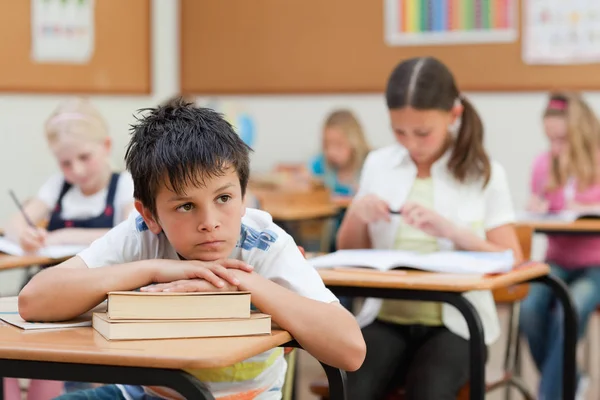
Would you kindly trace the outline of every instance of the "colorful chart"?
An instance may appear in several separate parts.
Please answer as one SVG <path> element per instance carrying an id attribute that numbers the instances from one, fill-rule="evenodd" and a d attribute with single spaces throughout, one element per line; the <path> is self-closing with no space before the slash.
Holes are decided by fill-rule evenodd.
<path id="1" fill-rule="evenodd" d="M 506 42 L 516 40 L 517 35 L 515 23 L 515 17 L 514 0 L 386 0 L 386 42 L 391 45 L 444 44 L 463 43 Z"/>

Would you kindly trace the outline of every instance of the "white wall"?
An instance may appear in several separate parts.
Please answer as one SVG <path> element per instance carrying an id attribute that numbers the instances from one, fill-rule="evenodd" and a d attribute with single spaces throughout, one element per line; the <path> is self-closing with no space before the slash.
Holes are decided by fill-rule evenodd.
<path id="1" fill-rule="evenodd" d="M 334 107 L 349 107 L 357 112 L 374 147 L 389 144 L 392 140 L 382 94 L 368 95 L 320 96 L 246 96 L 227 98 L 238 103 L 254 116 L 257 126 L 258 135 L 253 158 L 253 170 L 267 170 L 277 161 L 304 161 L 319 148 L 320 130 L 324 116 Z M 0 95 L 0 134 L 2 138 L 0 146 L 0 224 L 16 210 L 7 194 L 9 188 L 14 189 L 21 198 L 32 196 L 47 176 L 57 168 L 47 149 L 42 129 L 44 121 L 62 97 L 35 95 Z M 486 139 L 487 147 L 492 156 L 503 164 L 507 171 L 516 206 L 524 204 L 531 159 L 546 146 L 539 118 L 545 102 L 544 93 L 467 93 L 481 114 L 487 130 Z M 108 121 L 114 141 L 114 160 L 116 166 L 122 167 L 124 151 L 128 138 L 128 126 L 133 121 L 132 114 L 136 109 L 156 104 L 179 91 L 178 38 L 178 2 L 153 0 L 152 49 L 153 93 L 149 96 L 93 96 L 92 101 L 96 104 Z M 0 293 L 5 293 L 6 285 L 12 285 L 15 273 L 2 273 L 0 277 Z M 600 112 L 600 93 L 586 95 L 594 108 Z"/>

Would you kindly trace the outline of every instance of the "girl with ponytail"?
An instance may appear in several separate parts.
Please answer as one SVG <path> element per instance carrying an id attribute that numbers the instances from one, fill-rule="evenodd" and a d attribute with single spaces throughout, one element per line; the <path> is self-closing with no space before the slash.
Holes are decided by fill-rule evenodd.
<path id="1" fill-rule="evenodd" d="M 496 251 L 512 250 L 514 262 L 520 261 L 521 253 L 513 224 L 515 219 L 506 177 L 502 167 L 490 159 L 483 146 L 483 125 L 475 109 L 459 90 L 452 74 L 444 64 L 433 58 L 413 58 L 400 63 L 393 71 L 387 84 L 386 97 L 392 131 L 397 139 L 394 145 L 371 152 L 365 162 L 358 191 L 340 227 L 337 239 L 339 249 L 364 248 L 408 250 L 426 253 L 445 250 Z M 449 305 L 431 302 L 368 299 L 358 317 L 367 346 L 366 360 L 358 371 L 348 374 L 349 399 L 383 399 L 388 389 L 404 385 L 407 399 L 433 400 L 454 398 L 469 377 L 469 337 L 466 323 L 461 315 Z M 486 345 L 493 343 L 501 333 L 492 294 L 488 291 L 465 293 L 480 315 L 484 329 Z"/>

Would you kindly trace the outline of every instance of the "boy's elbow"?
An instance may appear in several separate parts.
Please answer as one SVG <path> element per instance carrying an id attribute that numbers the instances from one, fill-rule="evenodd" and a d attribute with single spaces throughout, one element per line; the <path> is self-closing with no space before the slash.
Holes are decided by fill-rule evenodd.
<path id="1" fill-rule="evenodd" d="M 32 321 L 36 319 L 35 302 L 35 295 L 28 285 L 23 288 L 19 294 L 18 299 L 18 311 L 20 316 L 26 321 Z"/>
<path id="2" fill-rule="evenodd" d="M 343 362 L 344 366 L 339 367 L 345 370 L 351 372 L 358 370 L 362 365 L 365 359 L 366 355 L 366 344 L 362 335 L 359 330 L 358 335 L 351 335 L 346 346 L 346 356 Z"/>
<path id="3" fill-rule="evenodd" d="M 18 295 L 18 311 L 20 316 L 26 321 L 38 321 L 44 319 L 44 313 L 48 311 L 48 306 L 45 301 L 47 291 L 43 290 L 43 286 L 40 285 L 36 276 L 31 279 L 23 288 Z"/>

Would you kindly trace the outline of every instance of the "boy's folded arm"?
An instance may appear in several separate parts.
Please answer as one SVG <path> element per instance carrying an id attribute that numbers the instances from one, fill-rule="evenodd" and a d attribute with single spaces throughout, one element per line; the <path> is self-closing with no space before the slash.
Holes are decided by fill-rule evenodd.
<path id="1" fill-rule="evenodd" d="M 246 290 L 251 292 L 253 304 L 263 312 L 272 316 L 273 322 L 290 333 L 299 343 L 302 347 L 317 359 L 331 366 L 349 371 L 357 370 L 361 366 L 366 354 L 366 346 L 360 329 L 353 315 L 337 303 L 327 303 L 306 298 L 277 284 L 255 273 L 249 273 L 241 271 L 234 271 L 241 282 L 239 286 L 240 290 Z"/>
<path id="2" fill-rule="evenodd" d="M 71 319 L 91 309 L 106 299 L 108 291 L 132 290 L 151 283 L 158 263 L 163 260 L 151 260 L 139 261 L 100 268 L 88 268 L 84 261 L 76 256 L 55 267 L 48 268 L 35 275 L 19 294 L 19 312 L 22 318 L 29 321 L 58 321 Z"/>

